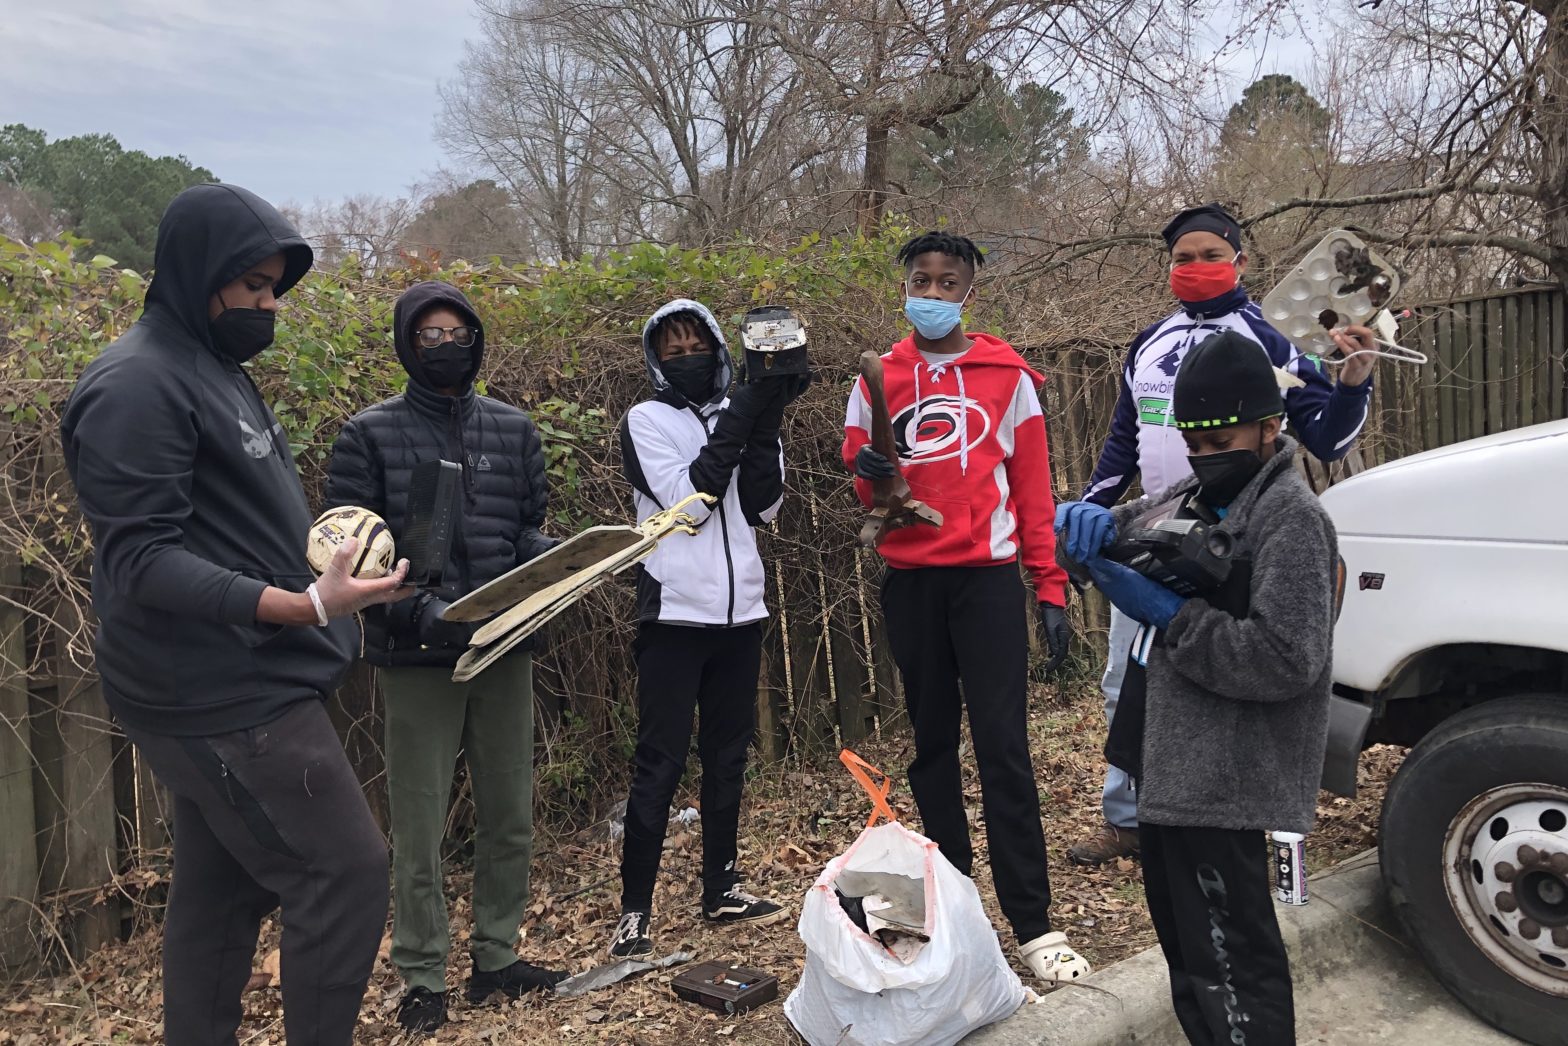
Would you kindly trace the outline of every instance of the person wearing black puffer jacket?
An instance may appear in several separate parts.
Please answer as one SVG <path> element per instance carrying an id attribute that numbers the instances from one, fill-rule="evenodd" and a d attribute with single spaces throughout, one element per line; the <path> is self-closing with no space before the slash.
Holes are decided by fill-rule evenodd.
<path id="1" fill-rule="evenodd" d="M 446 963 L 450 945 L 440 855 L 454 764 L 461 750 L 469 769 L 476 807 L 470 1003 L 551 986 L 565 976 L 518 960 L 515 950 L 528 893 L 532 843 L 532 653 L 523 646 L 472 681 L 456 684 L 449 678 L 475 627 L 441 620 L 446 605 L 545 551 L 557 543 L 541 533 L 549 500 L 544 455 L 536 428 L 526 412 L 474 392 L 486 345 L 482 322 L 462 292 L 443 282 L 422 282 L 402 294 L 394 310 L 394 346 L 410 380 L 405 392 L 349 419 L 334 445 L 326 494 L 327 506 L 357 505 L 380 514 L 398 543 L 404 535 L 412 470 L 420 463 L 442 458 L 462 465 L 461 510 L 441 584 L 394 608 L 367 614 L 365 658 L 376 667 L 385 698 L 387 772 L 393 843 L 393 933 L 391 957 L 407 984 L 398 1020 L 409 1031 L 432 1033 L 445 1022 Z"/>

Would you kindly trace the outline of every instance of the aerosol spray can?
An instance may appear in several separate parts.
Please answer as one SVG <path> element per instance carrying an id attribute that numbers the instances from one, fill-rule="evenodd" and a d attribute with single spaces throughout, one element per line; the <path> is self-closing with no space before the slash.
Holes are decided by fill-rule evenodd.
<path id="1" fill-rule="evenodd" d="M 1275 831 L 1271 835 L 1276 896 L 1279 902 L 1289 905 L 1305 905 L 1308 900 L 1305 859 L 1304 836 L 1298 833 Z"/>

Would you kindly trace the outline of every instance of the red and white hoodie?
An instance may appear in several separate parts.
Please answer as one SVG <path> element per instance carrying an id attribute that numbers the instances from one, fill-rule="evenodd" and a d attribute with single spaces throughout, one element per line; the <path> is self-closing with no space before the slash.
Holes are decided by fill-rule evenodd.
<path id="1" fill-rule="evenodd" d="M 1054 511 L 1045 425 L 1037 393 L 1044 380 L 1005 341 L 984 333 L 966 333 L 971 348 L 956 356 L 925 355 L 917 349 L 910 335 L 883 356 L 885 389 L 903 471 L 914 497 L 943 513 L 941 528 L 918 524 L 891 531 L 878 548 L 885 561 L 894 568 L 987 566 L 1023 558 L 1040 601 L 1065 606 L 1066 574 L 1055 562 Z M 848 404 L 843 459 L 850 471 L 859 448 L 870 442 L 871 411 L 862 379 L 857 381 Z M 857 477 L 854 484 L 862 503 L 872 506 L 871 483 Z"/>

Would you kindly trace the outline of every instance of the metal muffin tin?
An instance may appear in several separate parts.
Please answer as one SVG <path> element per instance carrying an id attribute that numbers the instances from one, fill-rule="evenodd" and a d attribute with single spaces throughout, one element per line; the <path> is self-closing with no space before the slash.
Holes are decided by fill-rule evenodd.
<path id="1" fill-rule="evenodd" d="M 1350 231 L 1339 228 L 1328 233 L 1262 301 L 1260 306 L 1265 319 L 1303 352 L 1329 356 L 1336 351 L 1327 329 L 1368 323 L 1391 302 L 1400 289 L 1400 279 L 1393 266 Z"/>

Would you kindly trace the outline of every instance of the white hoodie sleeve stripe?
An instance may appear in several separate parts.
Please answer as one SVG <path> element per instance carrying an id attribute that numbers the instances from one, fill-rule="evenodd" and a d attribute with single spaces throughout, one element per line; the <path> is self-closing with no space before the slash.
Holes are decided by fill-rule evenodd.
<path id="1" fill-rule="evenodd" d="M 627 453 L 634 456 L 636 470 L 640 472 L 646 484 L 646 493 L 650 494 L 660 509 L 667 509 L 696 493 L 689 477 L 690 458 L 681 451 L 662 430 L 642 403 L 632 409 L 627 419 Z M 710 509 L 699 501 L 685 508 L 701 523 L 709 515 Z"/>

